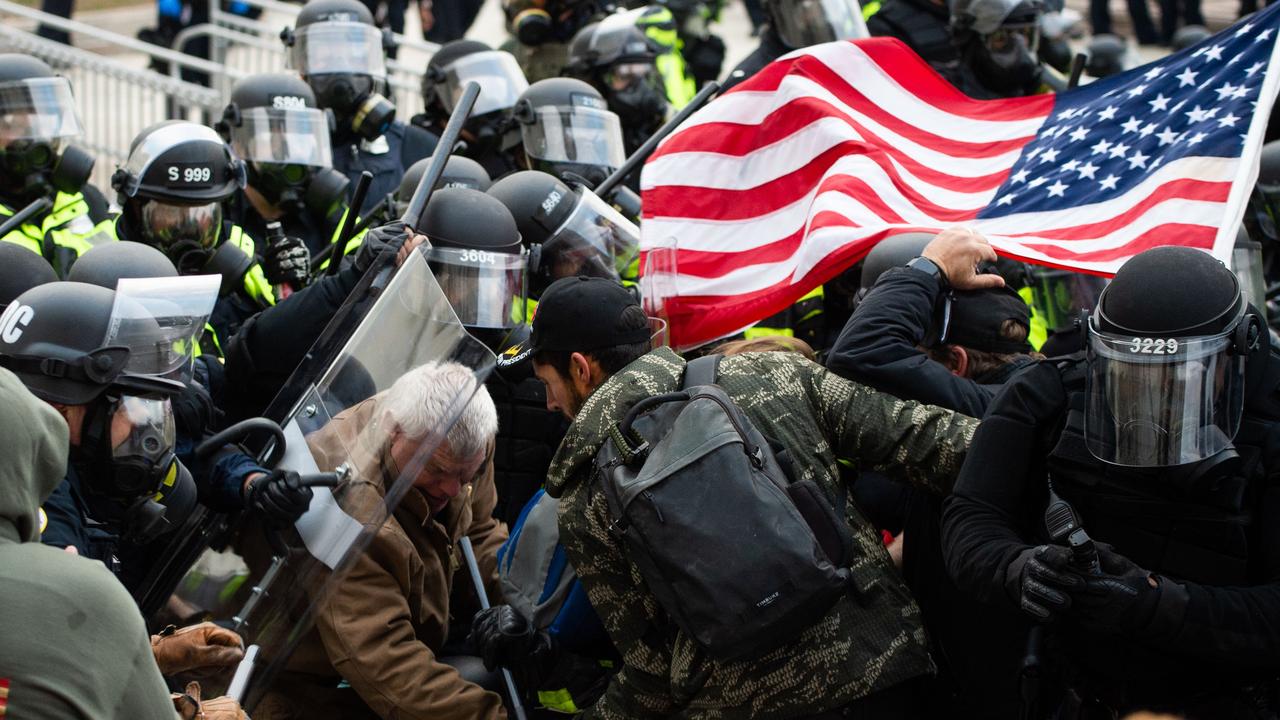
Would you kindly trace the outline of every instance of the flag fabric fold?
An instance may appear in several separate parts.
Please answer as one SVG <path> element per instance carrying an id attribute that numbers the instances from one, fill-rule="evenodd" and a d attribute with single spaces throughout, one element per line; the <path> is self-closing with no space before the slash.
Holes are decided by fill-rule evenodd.
<path id="1" fill-rule="evenodd" d="M 1276 61 L 1280 6 L 1272 6 L 1189 49 L 1142 67 L 1055 95 L 981 101 L 965 97 L 897 39 L 879 38 L 816 45 L 783 57 L 691 117 L 658 147 L 643 169 L 642 271 L 649 300 L 670 321 L 672 344 L 685 349 L 731 334 L 781 310 L 857 262 L 875 243 L 892 234 L 967 225 L 985 234 L 1002 254 L 1030 262 L 1108 275 L 1137 252 L 1163 244 L 1202 248 L 1227 262 L 1257 169 L 1259 149 L 1280 79 Z"/>

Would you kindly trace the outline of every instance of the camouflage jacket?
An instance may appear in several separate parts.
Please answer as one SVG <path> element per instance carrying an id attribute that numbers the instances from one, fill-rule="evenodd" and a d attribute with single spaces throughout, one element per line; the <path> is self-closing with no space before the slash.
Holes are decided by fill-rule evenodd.
<path id="1" fill-rule="evenodd" d="M 933 671 L 918 608 L 892 564 L 876 531 L 850 502 L 847 517 L 857 544 L 852 591 L 791 643 L 750 661 L 714 662 L 665 615 L 620 541 L 609 535 L 610 513 L 592 472 L 594 456 L 613 426 L 637 400 L 678 389 L 685 362 L 666 348 L 643 356 L 607 381 L 589 397 L 565 437 L 548 473 L 547 492 L 560 498 L 560 538 L 594 606 L 623 657 L 623 666 L 588 718 L 789 718 L 838 708 L 868 694 Z M 837 457 L 940 492 L 951 487 L 977 422 L 946 410 L 894 398 L 838 377 L 793 353 L 755 353 L 726 358 L 720 365 L 719 383 L 764 434 L 790 448 L 798 479 L 812 479 L 838 497 Z"/>

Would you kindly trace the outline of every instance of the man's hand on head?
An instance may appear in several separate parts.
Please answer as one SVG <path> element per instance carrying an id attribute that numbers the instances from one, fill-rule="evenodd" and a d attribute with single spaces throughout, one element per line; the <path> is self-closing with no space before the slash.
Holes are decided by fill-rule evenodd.
<path id="1" fill-rule="evenodd" d="M 958 290 L 972 290 L 1001 287 L 1005 284 L 1003 278 L 996 274 L 978 274 L 977 269 L 981 262 L 994 262 L 997 258 L 995 251 L 985 237 L 970 228 L 955 227 L 942 231 L 926 246 L 920 255 L 931 261 L 943 271 L 950 286 Z"/>

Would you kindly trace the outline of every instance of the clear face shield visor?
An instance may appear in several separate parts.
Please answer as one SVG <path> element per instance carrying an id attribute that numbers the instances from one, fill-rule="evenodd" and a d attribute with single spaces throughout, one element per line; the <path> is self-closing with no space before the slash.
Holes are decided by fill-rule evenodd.
<path id="1" fill-rule="evenodd" d="M 792 48 L 800 48 L 833 41 L 868 37 L 869 33 L 863 20 L 860 7 L 855 0 L 789 0 L 780 3 L 772 18 L 776 25 L 775 29 L 785 44 Z"/>
<path id="2" fill-rule="evenodd" d="M 331 74 L 344 74 L 365 75 L 384 80 L 387 74 L 384 54 L 382 32 L 375 27 L 356 22 L 321 22 L 305 26 L 297 31 L 290 55 L 290 66 L 304 76 Z"/>
<path id="3" fill-rule="evenodd" d="M 1037 55 L 1040 38 L 1040 26 L 1038 22 L 1002 25 L 983 37 L 983 42 L 990 55 L 994 58 L 998 59 L 1005 56 L 1018 56 L 1023 49 L 1028 54 L 1033 56 Z"/>
<path id="4" fill-rule="evenodd" d="M 576 106 L 572 107 L 543 107 L 535 109 L 535 122 L 522 125 L 522 138 L 525 151 L 530 157 L 552 163 L 571 163 L 616 169 L 626 159 L 620 123 L 617 115 L 612 111 Z"/>
<path id="5" fill-rule="evenodd" d="M 328 115 L 321 110 L 313 108 L 294 108 L 284 109 L 257 107 L 242 111 L 240 125 L 231 128 L 231 145 L 237 156 L 248 162 L 321 168 L 332 166 Z"/>
<path id="6" fill-rule="evenodd" d="M 105 346 L 125 346 L 131 350 L 124 371 L 130 374 L 161 377 L 185 383 L 190 382 L 193 360 L 199 353 L 199 342 L 217 299 L 221 283 L 220 275 L 189 275 L 169 278 L 122 279 L 118 283 Z"/>
<path id="7" fill-rule="evenodd" d="M 212 249 L 216 243 L 223 217 L 221 202 L 216 202 L 200 205 L 179 205 L 151 199 L 140 208 L 141 232 L 158 247 L 167 252 L 181 244 L 194 244 L 206 249 Z"/>
<path id="8" fill-rule="evenodd" d="M 466 327 L 496 329 L 513 327 L 525 321 L 525 283 L 527 264 L 527 255 L 496 252 L 467 248 L 429 247 L 424 252 L 430 268 L 462 325 Z"/>
<path id="9" fill-rule="evenodd" d="M 69 82 L 64 77 L 37 78 L 0 83 L 0 149 L 18 141 L 53 141 L 76 137 L 82 134 L 82 127 L 77 116 Z"/>
<path id="10" fill-rule="evenodd" d="M 653 62 L 628 62 L 613 66 L 605 74 L 605 81 L 613 91 L 622 91 L 648 81 L 661 89 L 662 86 L 661 76 Z"/>
<path id="11" fill-rule="evenodd" d="M 510 53 L 499 51 L 488 51 L 464 56 L 443 69 L 443 82 L 435 84 L 435 93 L 445 109 L 452 112 L 461 97 L 468 82 L 476 81 L 482 89 L 471 114 L 472 118 L 505 110 L 514 106 L 522 93 L 528 88 L 528 82 L 516 59 Z"/>
<path id="12" fill-rule="evenodd" d="M 540 263 L 548 269 L 552 280 L 575 276 L 605 277 L 617 280 L 631 276 L 630 267 L 637 261 L 639 252 L 639 229 L 590 190 L 578 188 L 578 203 L 569 217 L 542 245 Z"/>
<path id="13" fill-rule="evenodd" d="M 1239 320 L 1220 335 L 1184 338 L 1120 337 L 1097 331 L 1096 311 L 1088 332 L 1085 434 L 1088 451 L 1103 462 L 1130 467 L 1162 467 L 1195 463 L 1230 447 L 1242 415 L 1246 357 L 1235 350 Z"/>

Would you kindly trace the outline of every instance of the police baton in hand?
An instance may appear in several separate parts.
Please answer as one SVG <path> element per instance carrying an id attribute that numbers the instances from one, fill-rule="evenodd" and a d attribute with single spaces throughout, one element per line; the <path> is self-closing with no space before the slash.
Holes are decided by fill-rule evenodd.
<path id="1" fill-rule="evenodd" d="M 490 604 L 476 557 L 469 537 L 464 536 L 458 542 L 470 574 L 482 610 L 490 609 Z M 506 668 L 502 668 L 501 671 L 508 694 L 510 698 L 513 712 L 517 720 L 526 720 L 526 715 L 522 704 L 511 672 Z"/>

